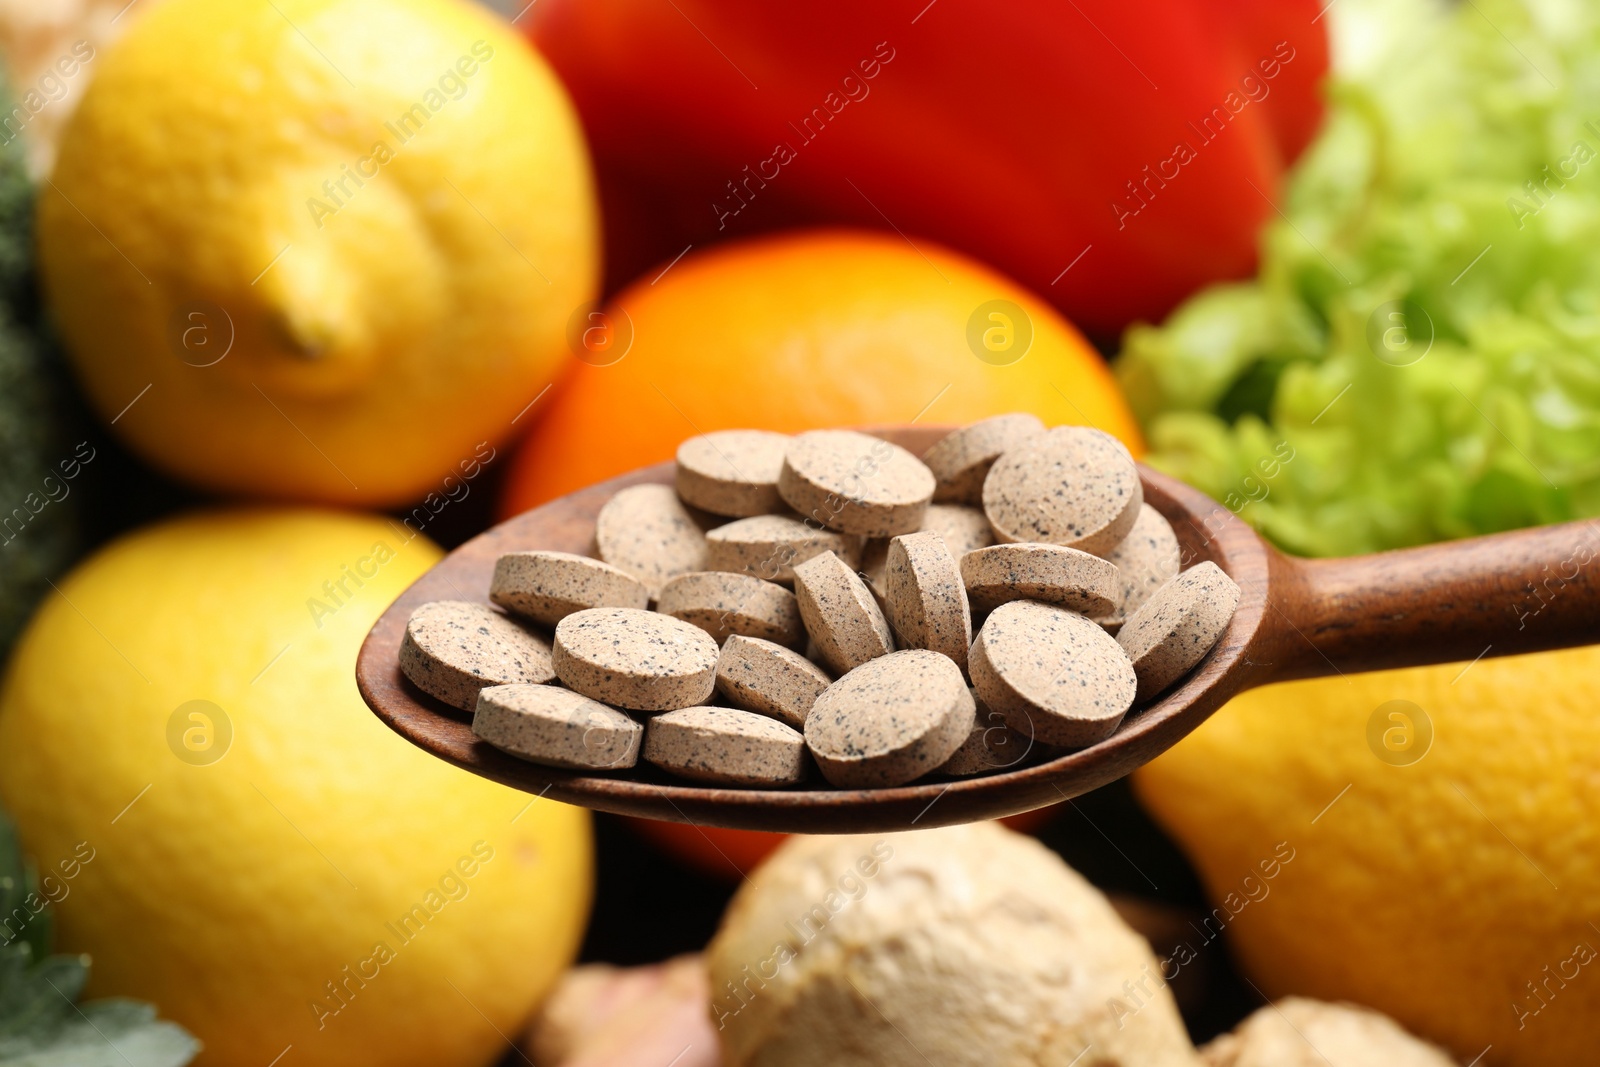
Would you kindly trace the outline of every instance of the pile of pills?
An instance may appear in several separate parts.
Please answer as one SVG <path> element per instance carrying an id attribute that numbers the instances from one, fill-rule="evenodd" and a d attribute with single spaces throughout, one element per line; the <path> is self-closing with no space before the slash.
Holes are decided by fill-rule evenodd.
<path id="1" fill-rule="evenodd" d="M 473 731 L 488 744 L 530 761 L 575 770 L 621 772 L 645 762 L 682 779 L 731 787 L 786 786 L 820 779 L 839 788 L 892 787 L 930 776 L 961 777 L 999 771 L 1107 739 L 1132 709 L 1156 698 L 1195 667 L 1223 635 L 1239 603 L 1239 587 L 1210 561 L 1180 572 L 1180 548 L 1170 524 L 1144 500 L 1135 464 L 1122 444 L 1098 429 L 1046 426 L 1030 414 L 993 417 L 948 434 L 919 458 L 888 441 L 849 430 L 821 430 L 791 436 L 756 430 L 721 431 L 690 439 L 678 450 L 675 485 L 638 485 L 620 491 L 600 510 L 593 557 L 537 550 L 508 553 L 496 562 L 486 605 L 453 601 L 426 603 L 411 615 L 400 651 L 400 668 L 418 689 L 473 716 Z"/>

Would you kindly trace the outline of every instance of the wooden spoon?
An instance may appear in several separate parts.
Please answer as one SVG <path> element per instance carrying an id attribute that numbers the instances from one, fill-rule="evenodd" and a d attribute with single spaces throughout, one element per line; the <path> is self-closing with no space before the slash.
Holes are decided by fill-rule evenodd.
<path id="1" fill-rule="evenodd" d="M 1600 582 L 1594 573 L 1600 552 L 1600 520 L 1581 521 L 1362 557 L 1307 561 L 1277 552 L 1227 508 L 1174 479 L 1140 466 L 1145 499 L 1172 523 L 1183 553 L 1183 567 L 1211 559 L 1241 586 L 1242 600 L 1226 634 L 1201 664 L 1153 705 L 1131 713 L 1110 739 L 1058 758 L 987 776 L 874 790 L 831 789 L 749 790 L 683 784 L 642 763 L 624 775 L 602 776 L 560 770 L 518 760 L 475 738 L 468 717 L 411 687 L 398 668 L 398 651 L 408 617 L 422 602 L 464 598 L 486 603 L 493 563 L 503 552 L 534 549 L 588 553 L 599 508 L 621 487 L 647 482 L 672 484 L 673 464 L 664 463 L 591 487 L 514 517 L 461 546 L 409 588 L 378 620 L 361 649 L 355 670 L 361 694 L 379 718 L 414 744 L 467 770 L 536 795 L 605 811 L 700 825 L 807 833 L 880 832 L 1001 817 L 1067 800 L 1122 777 L 1170 747 L 1237 693 L 1272 682 L 1450 662 L 1568 647 L 1600 641 Z M 873 431 L 920 454 L 950 428 L 899 427 Z"/>

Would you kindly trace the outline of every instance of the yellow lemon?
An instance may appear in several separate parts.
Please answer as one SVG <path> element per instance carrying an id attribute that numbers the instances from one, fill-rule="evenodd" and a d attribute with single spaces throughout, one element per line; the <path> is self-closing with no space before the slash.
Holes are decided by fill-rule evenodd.
<path id="1" fill-rule="evenodd" d="M 310 510 L 240 510 L 182 517 L 123 537 L 79 567 L 41 607 L 14 653 L 0 697 L 0 798 L 17 822 L 24 846 L 52 880 L 61 950 L 92 955 L 91 993 L 146 998 L 205 1042 L 201 1063 L 242 1067 L 336 1065 L 472 1067 L 492 1061 L 576 951 L 591 896 L 592 858 L 587 813 L 478 779 L 415 749 L 380 723 L 357 695 L 352 666 L 360 643 L 380 611 L 439 556 L 436 547 L 390 520 Z"/>
<path id="2" fill-rule="evenodd" d="M 1600 673 L 1600 647 L 1433 668 L 1375 673 L 1271 687 L 1242 695 L 1134 778 L 1139 796 L 1192 857 L 1217 908 L 1189 947 L 1198 954 L 1224 931 L 1243 966 L 1269 997 L 1292 993 L 1368 1004 L 1451 1049 L 1462 1062 L 1538 1066 L 1594 1062 L 1600 1031 L 1600 716 L 1596 716 L 1593 679 Z"/>
<path id="3" fill-rule="evenodd" d="M 394 504 L 438 490 L 481 441 L 500 441 L 564 359 L 566 323 L 597 287 L 598 225 L 586 148 L 570 102 L 546 64 L 502 21 L 469 0 L 167 0 L 140 18 L 96 63 L 95 77 L 63 136 L 58 161 L 39 203 L 40 260 L 47 293 L 78 373 L 96 407 L 140 454 L 172 474 L 211 489 L 317 501 Z"/>

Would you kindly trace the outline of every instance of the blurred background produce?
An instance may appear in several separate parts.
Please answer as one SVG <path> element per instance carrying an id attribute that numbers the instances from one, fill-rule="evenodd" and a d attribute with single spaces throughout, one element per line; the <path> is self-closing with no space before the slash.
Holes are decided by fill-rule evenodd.
<path id="1" fill-rule="evenodd" d="M 769 6 L 757 13 L 715 0 L 544 0 L 522 20 L 572 91 L 598 163 L 613 287 L 693 245 L 811 223 L 848 223 L 925 236 L 985 260 L 1052 302 L 1081 326 L 1110 338 L 1131 320 L 1159 316 L 1199 284 L 1247 274 L 1255 262 L 1255 230 L 1271 213 L 1284 170 L 1310 140 L 1321 114 L 1317 85 L 1327 66 L 1326 40 L 1315 0 L 1259 0 L 1221 5 L 1185 0 L 982 3 L 977 0 L 912 3 L 878 0 Z"/>
<path id="2" fill-rule="evenodd" d="M 1135 776 L 1138 795 L 1192 858 L 1226 922 L 1230 946 L 1246 972 L 1269 997 L 1291 993 L 1370 1004 L 1451 1049 L 1463 1064 L 1493 1045 L 1484 1062 L 1545 1064 L 1585 1062 L 1600 1012 L 1600 995 L 1581 980 L 1600 943 L 1592 924 L 1600 905 L 1600 881 L 1594 869 L 1600 738 L 1591 710 L 1599 654 L 1588 648 L 1442 668 L 1361 674 L 1333 681 L 1292 683 L 1247 693 Z M 1288 840 L 1297 856 L 1258 906 L 1241 880 L 1255 859 Z M 1397 729 L 1392 750 L 1368 741 L 1375 713 L 1383 731 Z M 1392 700 L 1411 702 L 1402 719 L 1388 718 Z"/>
<path id="3" fill-rule="evenodd" d="M 1503 0 L 1456 7 L 1420 0 L 1361 6 L 1341 14 L 1352 26 L 1350 70 L 1326 88 L 1334 103 L 1325 131 L 1297 169 L 1282 201 L 1285 214 L 1262 230 L 1263 264 L 1258 280 L 1204 290 L 1178 309 L 1164 326 L 1131 329 L 1117 369 L 1130 401 L 1149 428 L 1153 463 L 1222 500 L 1254 474 L 1260 456 L 1285 439 L 1296 455 L 1249 513 L 1252 522 L 1289 551 L 1314 555 L 1357 554 L 1600 513 L 1600 328 L 1599 189 L 1588 164 L 1600 151 L 1599 8 L 1550 0 Z"/>
<path id="4" fill-rule="evenodd" d="M 0 794 L 39 878 L 33 906 L 0 848 L 0 893 L 13 909 L 0 955 L 0 1061 L 76 1041 L 61 1064 L 182 1064 L 202 1041 L 202 1064 L 566 1062 L 584 1067 L 713 1067 L 721 1061 L 701 956 L 738 891 L 709 959 L 726 971 L 729 937 L 815 890 L 842 842 L 782 838 L 597 818 L 463 776 L 393 739 L 360 703 L 349 668 L 370 621 L 430 561 L 504 515 L 668 455 L 685 435 L 723 427 L 962 421 L 1015 408 L 1108 430 L 1294 552 L 1333 556 L 1600 513 L 1594 287 L 1600 16 L 1581 0 L 1204 4 L 1189 0 L 982 7 L 965 0 L 751 11 L 717 0 L 499 2 L 499 17 L 463 0 L 31 0 L 0 3 L 0 40 L 14 102 L 0 139 L 0 709 Z M 1079 935 L 1170 971 L 1169 991 L 1122 1023 L 1160 1030 L 1175 1061 L 1230 1065 L 1471 1064 L 1586 1063 L 1600 1027 L 1586 975 L 1599 942 L 1591 650 L 1287 685 L 1246 695 L 1138 777 L 1033 817 L 1029 829 L 1084 877 L 995 828 L 913 836 L 927 877 L 877 882 L 850 935 L 855 964 L 813 954 L 783 979 L 827 998 L 818 1026 L 885 1039 L 876 1062 L 897 1062 L 884 1021 L 915 1033 L 979 1009 L 1045 1018 L 966 983 L 896 981 L 858 1000 L 832 978 L 903 966 L 1059 935 L 1052 908 L 1080 908 Z M 1504 609 L 1508 628 L 1534 624 L 1571 569 Z M 980 916 L 894 933 L 905 914 L 951 917 L 985 884 L 996 904 Z M 391 509 L 383 515 L 236 506 L 238 497 Z M 90 982 L 84 1011 L 111 1039 L 96 1044 L 68 1013 L 86 963 L 91 956 Z M 421 907 L 428 930 L 401 943 L 387 928 Z M 1410 700 L 1398 743 L 1382 708 Z M 1015 866 L 1017 891 L 985 881 Z"/>
<path id="5" fill-rule="evenodd" d="M 5 942 L 0 947 L 0 1005 L 4 1005 L 3 1026 L 0 1030 L 0 1056 L 8 1062 L 47 1063 L 102 1063 L 114 1049 L 133 1067 L 180 1067 L 190 1061 L 199 1045 L 175 1023 L 156 1019 L 153 1007 L 121 998 L 76 1003 L 88 978 L 89 960 L 84 956 L 52 955 L 54 915 L 48 905 L 70 894 L 71 884 L 99 854 L 89 842 L 81 841 L 41 876 L 23 854 L 10 820 L 0 816 L 0 913 L 5 916 Z"/>
<path id="6" fill-rule="evenodd" d="M 10 120 L 5 127 L 7 144 L 18 138 L 25 149 L 28 173 L 36 179 L 48 175 L 53 167 L 61 132 L 93 76 L 87 72 L 104 47 L 115 41 L 134 20 L 126 17 L 132 6 L 125 0 L 0 0 L 0 52 L 4 55 L 9 84 L 23 110 L 20 116 L 8 108 Z M 161 0 L 141 0 L 141 10 L 146 11 Z"/>
<path id="7" fill-rule="evenodd" d="M 594 295 L 598 249 L 587 156 L 566 96 L 545 64 L 500 20 L 457 0 L 216 4 L 207 0 L 169 0 L 138 16 L 119 45 L 95 61 L 94 78 L 67 127 L 39 209 L 41 274 L 90 401 L 136 451 L 164 470 L 209 489 L 306 500 L 394 505 L 418 498 L 474 455 L 479 442 L 500 443 L 564 356 L 564 332 L 570 308 Z"/>
<path id="8" fill-rule="evenodd" d="M 1049 423 L 1092 424 L 1124 440 L 1137 455 L 1143 446 L 1130 410 L 1095 350 L 1047 304 L 989 268 L 925 241 L 910 245 L 898 236 L 851 230 L 806 230 L 688 254 L 669 269 L 642 279 L 597 311 L 584 348 L 543 405 L 510 473 L 503 513 L 512 514 L 605 478 L 672 457 L 681 440 L 696 433 L 747 426 L 789 431 L 843 425 L 918 422 L 959 423 L 1004 411 L 1031 410 Z M 1008 334 L 992 355 L 981 340 L 983 331 L 998 328 Z"/>
<path id="9" fill-rule="evenodd" d="M 707 953 L 712 1015 L 728 1066 L 910 1063 L 916 1053 L 952 1067 L 1068 1062 L 1089 1048 L 1103 1062 L 1181 1067 L 1195 1063 L 1193 1051 L 1149 944 L 1122 924 L 1106 899 L 1039 844 L 985 823 L 903 834 L 798 838 L 786 844 L 734 898 Z M 1122 983 L 1148 976 L 1144 995 L 1128 994 Z M 1124 1012 L 1105 1010 L 1122 997 Z"/>
<path id="10" fill-rule="evenodd" d="M 588 912 L 591 866 L 588 815 L 457 772 L 397 738 L 365 710 L 349 665 L 382 607 L 440 557 L 436 546 L 380 518 L 303 509 L 195 512 L 117 540 L 78 567 L 43 608 L 14 652 L 0 702 L 0 800 L 16 818 L 23 846 L 46 865 L 87 843 L 96 855 L 54 910 L 63 945 L 92 953 L 91 992 L 146 996 L 195 1033 L 211 1063 L 267 1062 L 290 1045 L 305 1063 L 479 1064 L 490 1060 L 576 951 Z"/>
<path id="11" fill-rule="evenodd" d="M 74 477 L 97 455 L 87 424 L 39 304 L 33 260 L 34 191 L 26 176 L 22 142 L 15 137 L 0 147 L 0 456 L 0 491 L 12 510 L 0 520 L 0 547 L 4 552 L 4 566 L 0 568 L 0 649 L 9 647 L 52 577 L 59 574 L 86 546 L 82 494 L 72 495 Z"/>
<path id="12" fill-rule="evenodd" d="M 1160 328 L 1131 331 L 1118 371 L 1149 431 L 1152 463 L 1204 488 L 1292 552 L 1348 554 L 1600 514 L 1600 308 L 1596 304 L 1600 199 L 1590 163 L 1600 149 L 1600 12 L 1593 5 L 1501 2 L 1452 7 L 1416 2 L 1341 5 L 1355 49 L 1343 77 L 1332 83 L 1329 126 L 1293 176 L 1280 220 L 1266 227 L 1260 280 L 1201 292 Z M 1295 841 L 1302 854 L 1268 906 L 1245 908 L 1229 926 L 1241 963 L 1269 996 L 1289 992 L 1372 1003 L 1469 1061 L 1539 1064 L 1586 1062 L 1600 1033 L 1600 988 L 1578 979 L 1599 942 L 1600 884 L 1594 865 L 1600 744 L 1593 725 L 1595 651 L 1588 649 L 1273 687 L 1244 695 L 1136 777 L 1140 795 L 1196 863 L 1214 899 L 1235 890 L 1240 868 L 1280 839 Z M 1541 624 L 1540 609 L 1600 548 L 1575 540 L 1572 556 L 1520 601 L 1498 605 L 1508 631 Z M 1368 721 L 1389 701 L 1410 701 L 1398 752 L 1369 744 Z M 1270 477 L 1256 465 L 1282 445 L 1294 456 Z"/>
<path id="13" fill-rule="evenodd" d="M 1453 1061 L 1374 1011 L 1294 997 L 1260 1009 L 1236 1029 L 1197 1050 L 1188 1043 L 1167 983 L 1177 967 L 1157 957 L 1103 896 L 1041 845 L 988 823 L 911 833 L 792 839 L 737 893 L 705 955 L 627 971 L 592 964 L 572 971 L 545 1006 L 531 1033 L 534 1053 L 562 1063 L 645 1067 L 672 1045 L 688 1067 L 748 1064 L 805 1065 L 995 1064 L 1006 1067 L 1064 1064 L 1091 1054 L 1104 1067 L 1205 1064 L 1214 1067 L 1365 1067 L 1444 1067 Z"/>

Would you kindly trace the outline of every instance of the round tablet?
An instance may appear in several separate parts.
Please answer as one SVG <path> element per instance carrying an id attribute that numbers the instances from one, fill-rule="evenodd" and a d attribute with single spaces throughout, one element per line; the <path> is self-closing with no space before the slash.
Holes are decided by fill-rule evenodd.
<path id="1" fill-rule="evenodd" d="M 975 703 L 955 662 L 938 653 L 914 648 L 882 656 L 851 670 L 819 696 L 805 722 L 805 740 L 824 777 L 835 786 L 847 788 L 889 787 L 908 783 L 943 765 L 971 734 L 975 719 Z"/>
<path id="2" fill-rule="evenodd" d="M 859 576 L 835 554 L 828 552 L 796 567 L 794 574 L 796 596 L 803 621 L 823 664 L 839 675 L 871 659 L 892 652 L 895 646 L 891 632 L 881 609 Z"/>
<path id="3" fill-rule="evenodd" d="M 945 654 L 964 670 L 972 634 L 971 616 L 961 570 L 943 538 L 930 530 L 895 537 L 890 541 L 887 555 L 884 611 L 900 646 L 926 649 Z"/>
<path id="4" fill-rule="evenodd" d="M 978 508 L 937 503 L 929 505 L 920 530 L 939 534 L 958 563 L 965 553 L 994 544 L 993 533 L 986 515 Z M 880 600 L 885 595 L 884 579 L 889 539 L 870 539 L 863 549 L 860 568 L 864 580 Z"/>
<path id="5" fill-rule="evenodd" d="M 1061 608 L 1029 601 L 1014 601 L 998 607 L 984 624 L 970 651 L 969 668 L 976 693 L 987 707 L 999 713 L 1011 728 L 1039 742 L 1080 748 L 1104 739 L 1114 732 L 1133 702 L 1137 684 L 1132 664 L 1114 639 L 1090 619 Z"/>
<path id="6" fill-rule="evenodd" d="M 1076 549 L 1045 543 L 1009 543 L 980 549 L 961 557 L 960 570 L 974 611 L 987 612 L 1008 601 L 1027 600 L 1049 603 L 1093 617 L 1114 611 L 1120 602 L 1122 582 L 1116 567 L 1103 558 Z"/>
<path id="7" fill-rule="evenodd" d="M 1160 693 L 1199 663 L 1223 635 L 1236 610 L 1241 595 L 1238 585 L 1213 562 L 1207 561 L 1186 570 L 1157 590 L 1141 607 L 1128 618 L 1116 639 L 1131 661 L 1138 680 L 1137 698 L 1143 701 Z"/>
<path id="8" fill-rule="evenodd" d="M 726 430 L 692 437 L 681 444 L 676 455 L 676 490 L 685 502 L 717 515 L 741 517 L 765 514 L 786 510 L 776 487 L 785 452 L 791 439 L 788 435 L 759 430 Z"/>
<path id="9" fill-rule="evenodd" d="M 611 770 L 631 768 L 636 764 L 644 728 L 622 712 L 571 691 L 548 685 L 507 685 L 484 688 L 479 695 L 473 720 L 473 733 L 498 749 L 530 761 L 556 767 L 586 770 Z"/>
<path id="10" fill-rule="evenodd" d="M 743 573 L 706 571 L 680 575 L 663 585 L 655 610 L 691 623 L 705 630 L 720 644 L 731 635 L 744 635 L 775 641 L 793 648 L 803 648 L 807 637 L 795 595 L 783 587 Z"/>
<path id="11" fill-rule="evenodd" d="M 678 575 L 703 569 L 706 550 L 705 535 L 671 486 L 644 483 L 620 490 L 601 509 L 596 520 L 596 545 L 601 559 L 638 579 L 655 599 L 665 581 Z"/>
<path id="12" fill-rule="evenodd" d="M 934 476 L 920 460 L 899 446 L 870 435 L 848 430 L 817 430 L 795 436 L 787 450 L 778 484 L 783 499 L 797 512 L 829 528 L 858 535 L 886 537 L 918 530 L 934 490 Z"/>
<path id="13" fill-rule="evenodd" d="M 707 533 L 706 569 L 747 573 L 764 580 L 786 583 L 793 581 L 793 567 L 826 552 L 832 552 L 848 560 L 857 559 L 860 540 L 787 515 L 763 515 L 743 519 L 715 528 Z"/>
<path id="14" fill-rule="evenodd" d="M 943 538 L 951 553 L 958 561 L 965 553 L 994 544 L 994 535 L 987 517 L 979 508 L 959 505 L 933 504 L 928 508 L 923 521 L 922 530 L 936 533 Z"/>
<path id="15" fill-rule="evenodd" d="M 1148 504 L 1142 504 L 1133 526 L 1125 538 L 1106 554 L 1105 558 L 1117 568 L 1122 585 L 1122 601 L 1119 609 L 1103 616 L 1095 616 L 1096 621 L 1113 633 L 1162 586 L 1178 574 L 1181 560 L 1181 550 L 1172 527 L 1162 515 Z"/>
<path id="16" fill-rule="evenodd" d="M 833 681 L 820 667 L 795 651 L 770 641 L 733 634 L 723 645 L 716 668 L 716 690 L 729 702 L 741 708 L 772 717 L 796 729 L 801 728 L 816 699 Z"/>
<path id="17" fill-rule="evenodd" d="M 984 480 L 991 466 L 1000 455 L 1045 433 L 1044 424 L 1033 414 L 1015 413 L 991 417 L 958 429 L 943 437 L 924 453 L 922 460 L 937 479 L 933 501 L 968 504 L 981 504 Z"/>
<path id="18" fill-rule="evenodd" d="M 553 625 L 573 612 L 596 607 L 644 608 L 650 599 L 647 587 L 631 575 L 603 561 L 569 553 L 548 551 L 528 551 L 504 554 L 497 559 L 491 581 L 490 599 L 502 607 L 547 625 Z"/>
<path id="19" fill-rule="evenodd" d="M 630 608 L 595 608 L 570 614 L 556 626 L 552 650 L 553 667 L 560 681 L 569 688 L 610 705 L 640 711 L 672 710 L 701 704 L 712 694 L 718 649 L 715 641 L 701 628 L 663 614 Z"/>
<path id="20" fill-rule="evenodd" d="M 1108 552 L 1131 530 L 1142 502 L 1142 486 L 1133 459 L 1123 444 L 1104 432 L 1087 427 L 1059 426 L 1001 456 L 993 465 L 983 485 L 983 506 L 999 542 L 1049 542 L 1096 553 Z"/>
<path id="21" fill-rule="evenodd" d="M 698 781 L 731 786 L 790 785 L 804 780 L 806 768 L 806 744 L 800 732 L 774 719 L 745 710 L 700 706 L 654 715 L 648 722 L 642 753 L 645 760 L 673 774 Z"/>
<path id="22" fill-rule="evenodd" d="M 408 679 L 421 690 L 453 706 L 469 712 L 475 708 L 478 692 L 485 687 L 517 683 L 540 684 L 554 680 L 549 641 L 524 625 L 482 604 L 458 601 L 438 601 L 420 605 L 409 618 L 399 651 L 399 665 Z"/>

